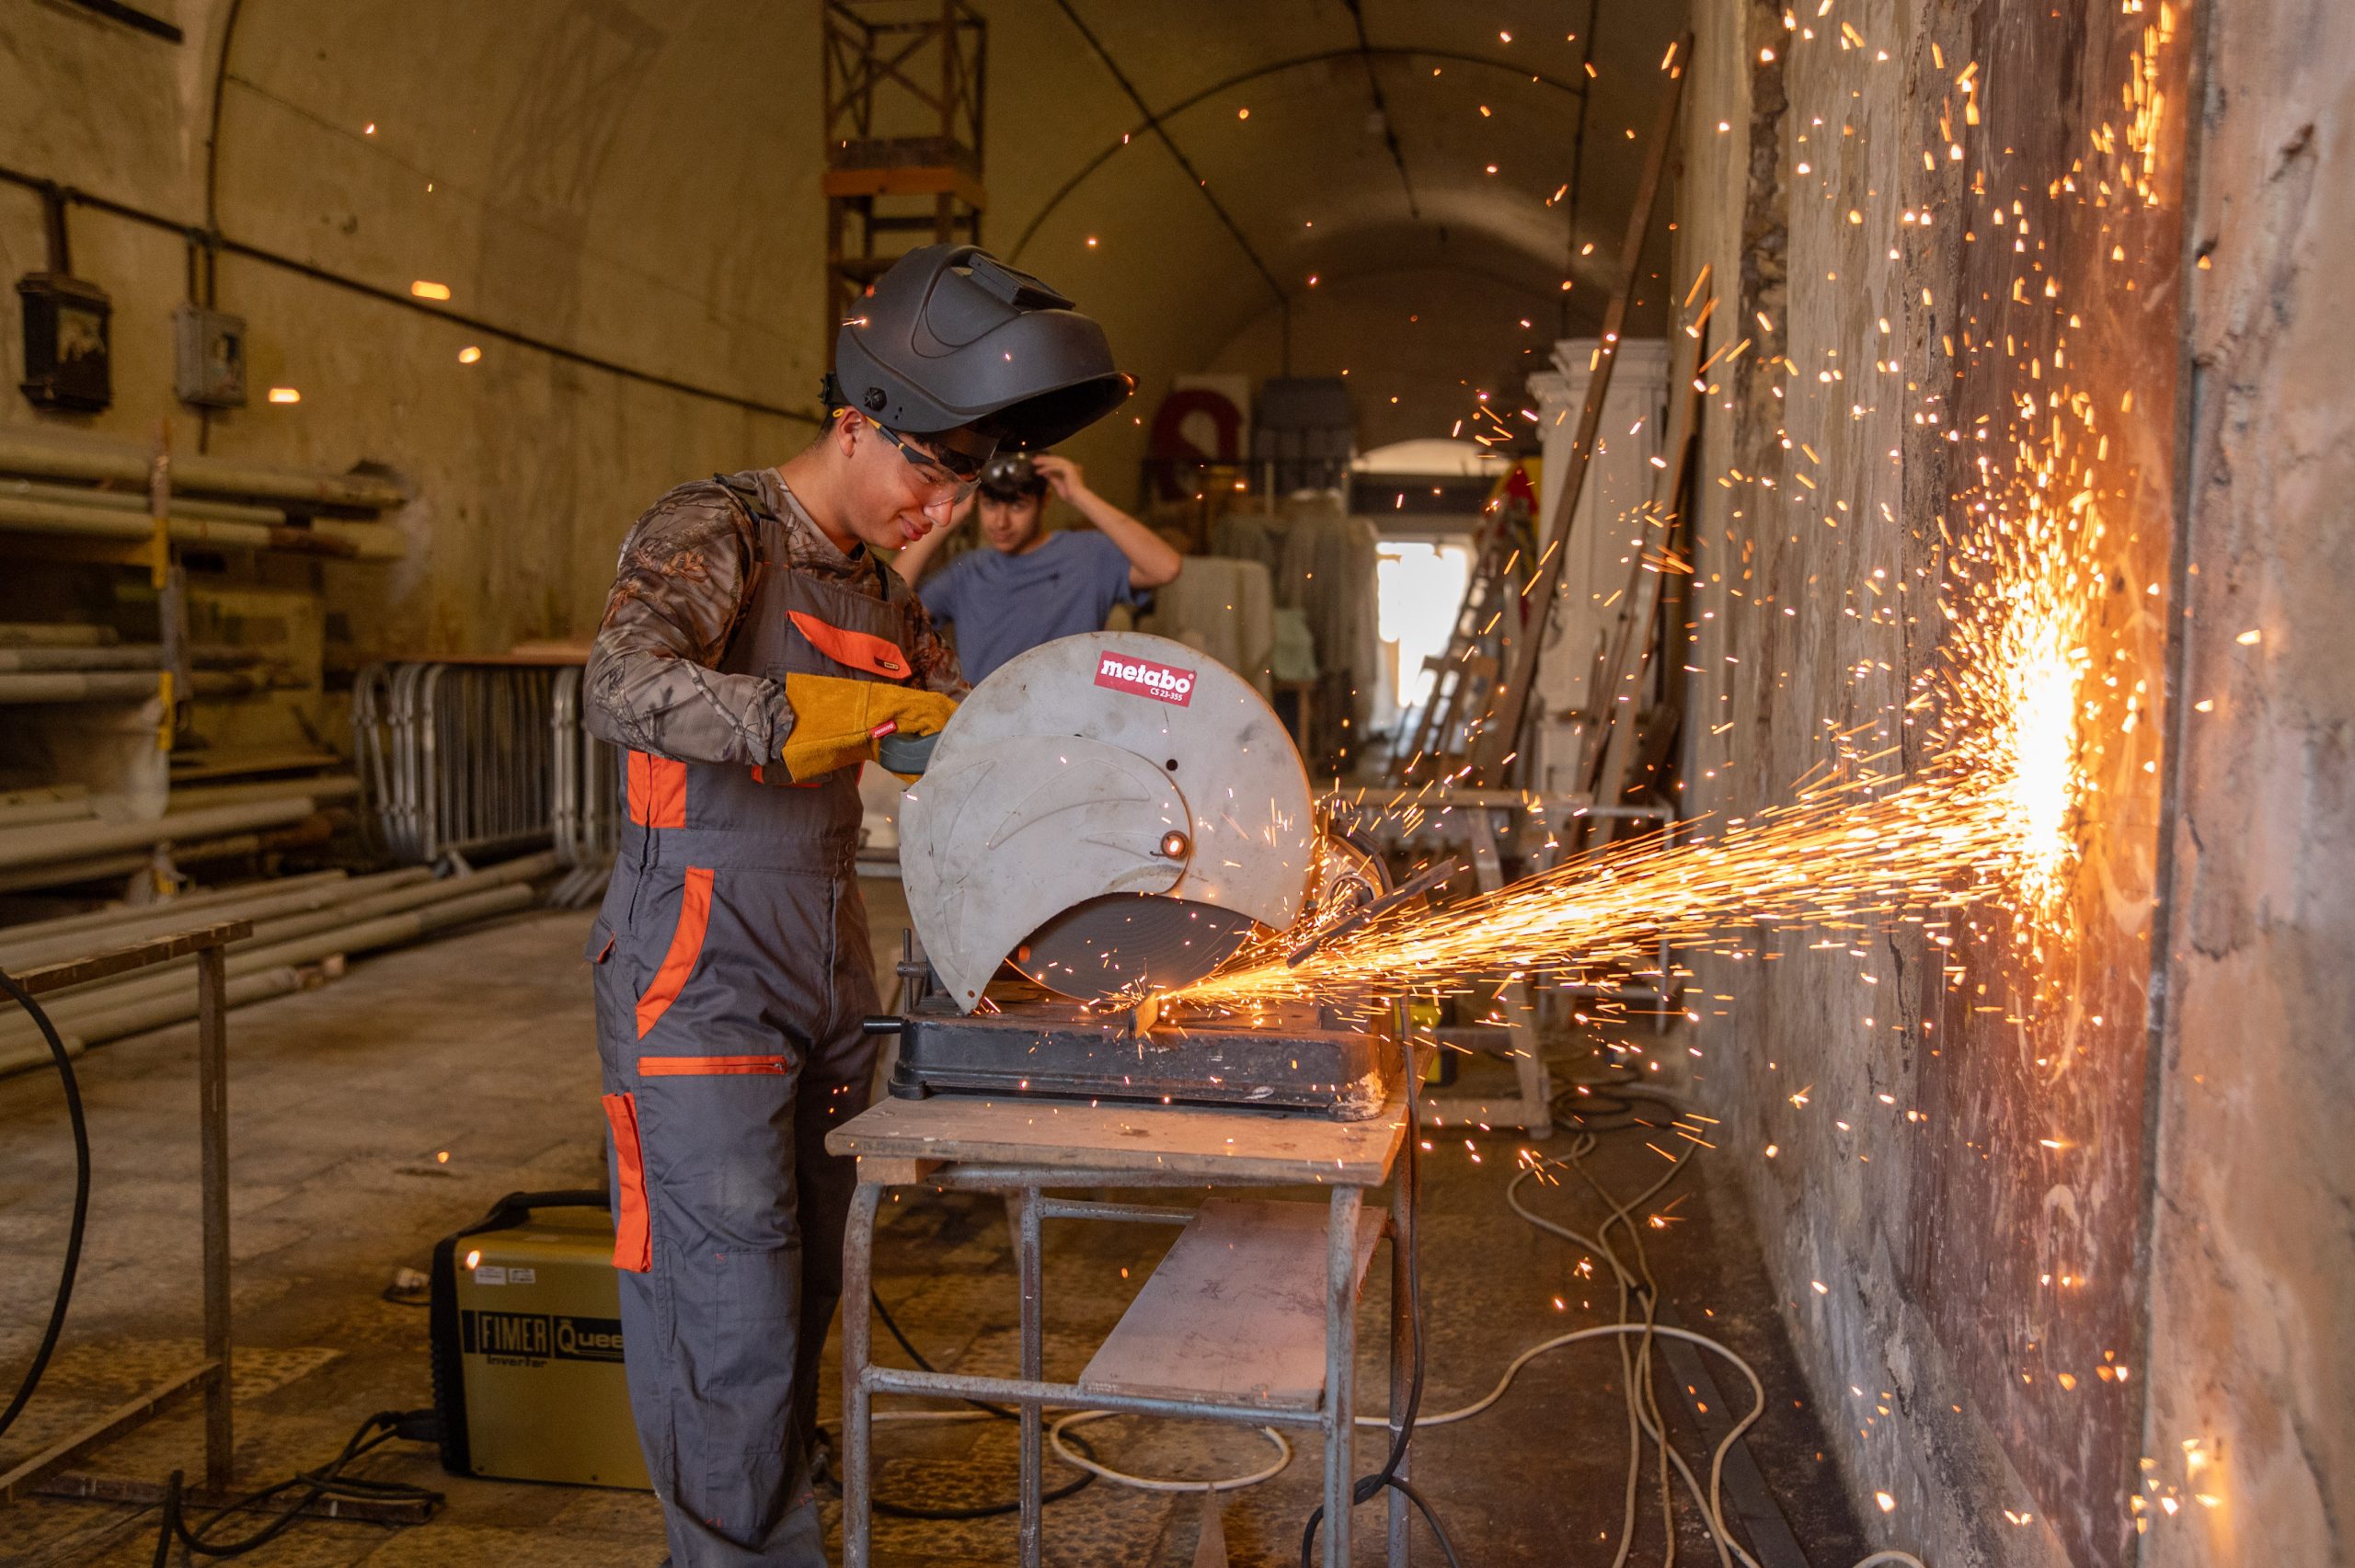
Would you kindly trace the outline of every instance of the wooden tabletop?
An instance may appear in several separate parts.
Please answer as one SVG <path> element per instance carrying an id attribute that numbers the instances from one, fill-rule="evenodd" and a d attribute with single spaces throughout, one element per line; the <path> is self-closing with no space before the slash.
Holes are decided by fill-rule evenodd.
<path id="1" fill-rule="evenodd" d="M 1405 1134 L 1403 1095 L 1375 1117 L 1351 1123 L 1303 1114 L 1025 1098 L 985 1098 L 937 1093 L 921 1100 L 887 1096 L 827 1136 L 828 1151 L 878 1162 L 975 1162 L 1103 1172 L 1152 1172 L 1163 1177 L 1195 1177 L 1215 1185 L 1311 1184 L 1373 1186 L 1384 1181 Z"/>

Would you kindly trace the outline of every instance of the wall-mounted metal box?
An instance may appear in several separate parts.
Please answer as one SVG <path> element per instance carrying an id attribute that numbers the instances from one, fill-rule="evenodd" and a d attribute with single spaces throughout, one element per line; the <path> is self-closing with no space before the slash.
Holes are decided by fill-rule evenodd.
<path id="1" fill-rule="evenodd" d="M 241 316 L 184 304 L 174 313 L 177 395 L 184 402 L 202 407 L 231 408 L 246 406 L 246 322 Z"/>
<path id="2" fill-rule="evenodd" d="M 101 288 L 61 272 L 37 272 L 20 279 L 17 286 L 22 303 L 24 369 L 21 390 L 37 406 L 95 412 L 110 405 L 110 299 Z"/>

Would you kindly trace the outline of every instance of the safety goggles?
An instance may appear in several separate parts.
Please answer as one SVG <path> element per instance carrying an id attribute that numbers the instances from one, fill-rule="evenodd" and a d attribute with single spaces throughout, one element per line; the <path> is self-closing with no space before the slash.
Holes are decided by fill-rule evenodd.
<path id="1" fill-rule="evenodd" d="M 960 502 L 973 492 L 980 481 L 984 461 L 948 448 L 936 452 L 921 448 L 881 424 L 871 424 L 871 428 L 900 452 L 929 491 Z"/>

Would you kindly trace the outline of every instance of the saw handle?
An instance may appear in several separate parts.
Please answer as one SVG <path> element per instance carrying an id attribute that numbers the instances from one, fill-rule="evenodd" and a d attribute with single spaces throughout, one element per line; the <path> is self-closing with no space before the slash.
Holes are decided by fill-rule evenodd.
<path id="1" fill-rule="evenodd" d="M 876 759 L 881 767 L 892 773 L 906 776 L 921 775 L 925 770 L 939 738 L 939 732 L 923 735 L 913 735 L 896 730 L 877 739 Z"/>

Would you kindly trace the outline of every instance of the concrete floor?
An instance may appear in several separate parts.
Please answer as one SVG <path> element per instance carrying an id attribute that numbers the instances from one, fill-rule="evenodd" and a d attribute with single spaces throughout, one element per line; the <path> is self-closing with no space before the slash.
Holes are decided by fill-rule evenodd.
<path id="1" fill-rule="evenodd" d="M 426 1313 L 380 1296 L 396 1268 L 425 1268 L 432 1243 L 509 1190 L 598 1183 L 602 1136 L 587 981 L 578 956 L 587 915 L 551 912 L 362 963 L 336 984 L 237 1012 L 231 1023 L 239 1476 L 270 1480 L 329 1458 L 365 1413 L 427 1402 Z M 0 1470 L 194 1352 L 198 1324 L 192 1030 L 181 1027 L 104 1047 L 81 1062 L 98 1169 L 83 1271 L 66 1340 L 40 1398 L 0 1447 Z M 1619 1360 L 1606 1341 L 1539 1357 L 1492 1411 L 1418 1438 L 1414 1471 L 1469 1563 L 1608 1562 L 1618 1543 L 1627 1443 Z M 1513 1353 L 1541 1338 L 1607 1320 L 1613 1299 L 1573 1246 L 1537 1232 L 1504 1207 L 1515 1139 L 1442 1137 L 1428 1162 L 1424 1261 L 1431 1411 L 1484 1394 Z M 1767 1410 L 1748 1440 L 1770 1493 L 1816 1564 L 1852 1562 L 1865 1549 L 1823 1454 L 1733 1182 L 1704 1154 L 1648 1208 L 1669 1221 L 1645 1231 L 1664 1299 L 1684 1323 L 1720 1336 L 1756 1364 L 1768 1388 Z M 421 1528 L 307 1521 L 252 1559 L 288 1565 L 536 1564 L 650 1568 L 663 1558 L 658 1507 L 647 1494 L 452 1478 L 426 1450 L 396 1444 L 369 1459 L 364 1472 L 442 1488 L 447 1506 Z M 1015 1306 L 1002 1211 L 990 1200 L 914 1195 L 888 1207 L 878 1254 L 878 1289 L 918 1346 L 938 1365 L 1005 1373 L 1015 1365 Z M 13 1379 L 45 1311 L 70 1192 L 70 1152 L 52 1081 L 29 1073 L 0 1083 L 0 1365 Z M 1048 1372 L 1073 1375 L 1172 1236 L 1159 1228 L 1049 1221 Z M 1099 1482 L 1047 1513 L 1049 1561 L 1067 1564 L 1190 1564 L 1201 1520 L 1200 1498 L 1143 1493 Z M 880 1494 L 937 1505 L 1011 1496 L 1015 1447 L 1007 1423 L 899 1425 L 879 1434 Z M 149 1563 L 155 1515 L 131 1507 L 35 1499 L 0 1506 L 0 1566 Z M 1201 1477 L 1258 1469 L 1268 1445 L 1236 1430 L 1121 1420 L 1087 1429 L 1106 1461 L 1139 1471 Z M 1225 1498 L 1224 1535 L 1235 1563 L 1290 1563 L 1319 1484 L 1313 1439 L 1276 1480 Z M 959 1568 L 1013 1560 L 1012 1521 L 943 1524 L 879 1520 L 879 1562 Z M 89 1468 L 146 1479 L 201 1462 L 193 1411 L 162 1419 L 112 1444 Z M 1637 1191 L 1662 1169 L 1640 1134 L 1604 1135 L 1589 1168 L 1616 1192 Z M 1386 1268 L 1375 1266 L 1362 1319 L 1361 1409 L 1379 1409 Z M 1601 1215 L 1575 1180 L 1531 1200 L 1581 1230 Z M 1648 1468 L 1634 1561 L 1658 1561 L 1661 1544 L 1657 1480 Z M 896 947 L 897 885 L 873 884 L 879 947 Z M 1690 1504 L 1680 1507 L 1680 1556 L 1713 1558 Z M 1360 1562 L 1378 1561 L 1378 1508 L 1361 1508 Z M 1705 1448 L 1689 1408 L 1671 1413 L 1692 1456 Z M 1360 1468 L 1379 1465 L 1378 1433 L 1360 1436 Z M 1740 1377 L 1720 1364 L 1710 1371 L 1729 1393 Z"/>

